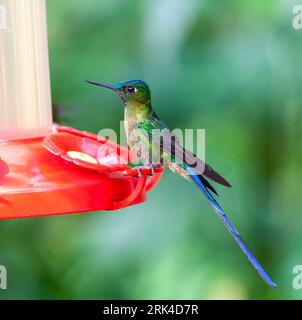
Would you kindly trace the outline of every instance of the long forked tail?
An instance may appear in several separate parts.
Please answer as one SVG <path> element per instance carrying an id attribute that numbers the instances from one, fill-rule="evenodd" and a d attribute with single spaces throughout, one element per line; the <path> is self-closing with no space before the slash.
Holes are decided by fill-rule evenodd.
<path id="1" fill-rule="evenodd" d="M 187 171 L 191 178 L 207 198 L 229 231 L 243 252 L 247 257 L 250 262 L 267 284 L 273 287 L 277 287 L 276 283 L 272 280 L 257 260 L 253 254 L 247 246 L 233 225 L 227 217 L 220 206 L 208 190 L 198 175 L 194 171 L 191 167 L 187 167 Z"/>

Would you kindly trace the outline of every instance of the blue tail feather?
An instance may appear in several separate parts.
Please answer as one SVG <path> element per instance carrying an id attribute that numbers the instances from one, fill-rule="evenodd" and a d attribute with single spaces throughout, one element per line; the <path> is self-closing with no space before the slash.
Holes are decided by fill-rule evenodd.
<path id="1" fill-rule="evenodd" d="M 207 198 L 223 222 L 239 246 L 250 262 L 260 275 L 266 283 L 272 287 L 277 287 L 276 283 L 271 279 L 250 250 L 244 242 L 238 232 L 230 221 L 225 214 L 220 206 L 206 187 L 199 177 L 192 168 L 188 167 L 186 169 L 191 178 Z"/>

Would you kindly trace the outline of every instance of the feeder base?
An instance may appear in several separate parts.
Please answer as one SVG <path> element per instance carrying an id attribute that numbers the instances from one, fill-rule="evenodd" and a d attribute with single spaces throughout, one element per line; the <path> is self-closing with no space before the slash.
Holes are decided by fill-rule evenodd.
<path id="1" fill-rule="evenodd" d="M 0 152 L 1 158 L 8 166 L 9 172 L 0 177 L 0 219 L 20 218 L 29 217 L 45 216 L 101 210 L 112 210 L 118 207 L 116 204 L 126 199 L 130 196 L 137 186 L 139 179 L 132 177 L 126 177 L 119 173 L 103 173 L 78 167 L 74 165 L 66 163 L 63 159 L 52 154 L 42 146 L 43 139 L 35 139 L 30 140 L 11 142 L 5 142 L 0 144 Z M 136 204 L 145 201 L 146 197 L 145 189 L 141 191 L 131 204 Z"/>

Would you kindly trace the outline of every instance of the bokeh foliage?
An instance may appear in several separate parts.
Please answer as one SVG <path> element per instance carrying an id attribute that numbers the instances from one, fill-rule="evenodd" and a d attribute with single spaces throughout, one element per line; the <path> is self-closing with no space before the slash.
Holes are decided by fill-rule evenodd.
<path id="1" fill-rule="evenodd" d="M 147 81 L 151 86 L 154 105 L 159 115 L 173 128 L 206 128 L 206 160 L 233 183 L 233 189 L 218 187 L 220 202 L 251 248 L 279 286 L 278 291 L 268 288 L 249 264 L 207 202 L 193 185 L 168 171 L 144 204 L 118 212 L 103 212 L 69 216 L 12 221 L 1 221 L 0 226 L 0 242 L 1 264 L 7 265 L 9 278 L 8 290 L 0 292 L 0 298 L 141 299 L 189 299 L 233 299 L 301 299 L 302 292 L 292 289 L 293 265 L 302 264 L 301 169 L 302 158 L 301 135 L 302 31 L 292 29 L 292 6 L 300 1 L 262 0 L 199 1 L 163 0 L 141 1 L 103 0 L 47 0 L 53 101 L 56 106 L 56 116 L 61 123 L 96 132 L 104 127 L 119 130 L 119 122 L 123 117 L 122 105 L 118 98 L 110 92 L 86 85 L 83 80 L 88 79 L 112 83 L 138 78 Z"/>

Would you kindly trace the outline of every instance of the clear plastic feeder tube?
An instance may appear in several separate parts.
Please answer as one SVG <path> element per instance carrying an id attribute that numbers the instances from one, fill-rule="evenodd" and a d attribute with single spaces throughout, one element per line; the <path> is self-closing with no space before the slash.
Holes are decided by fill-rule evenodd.
<path id="1" fill-rule="evenodd" d="M 45 0 L 0 0 L 0 140 L 12 140 L 32 138 L 43 136 L 51 130 L 52 122 L 49 68 Z"/>

